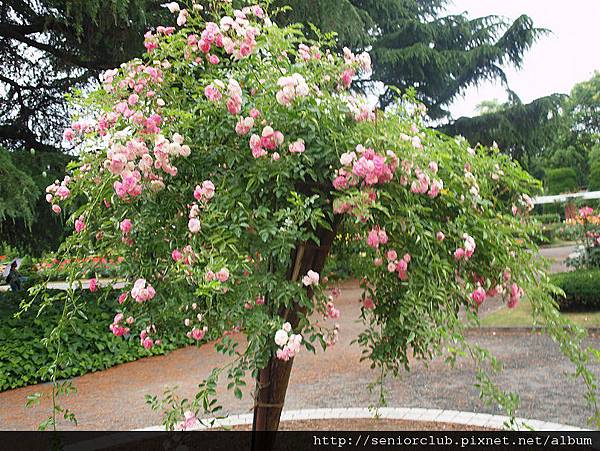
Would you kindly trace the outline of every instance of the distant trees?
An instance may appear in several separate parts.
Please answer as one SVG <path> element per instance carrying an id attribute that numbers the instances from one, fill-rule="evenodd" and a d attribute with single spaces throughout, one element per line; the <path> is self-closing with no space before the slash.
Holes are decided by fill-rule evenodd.
<path id="1" fill-rule="evenodd" d="M 473 118 L 462 117 L 440 128 L 448 134 L 465 136 L 472 144 L 479 142 L 486 145 L 496 142 L 501 149 L 520 161 L 523 166 L 541 180 L 552 180 L 557 176 L 546 177 L 546 173 L 549 169 L 572 168 L 576 178 L 575 188 L 590 185 L 599 186 L 597 181 L 600 176 L 600 125 L 600 73 L 596 73 L 591 79 L 575 85 L 569 96 L 556 94 L 541 98 L 525 105 L 515 101 L 501 105 L 496 101 L 485 101 L 480 104 L 482 114 Z M 570 179 L 565 181 L 566 185 L 571 186 Z"/>
<path id="2" fill-rule="evenodd" d="M 462 117 L 441 128 L 444 132 L 453 135 L 461 135 L 468 139 L 472 144 L 479 143 L 490 146 L 495 142 L 501 149 L 516 159 L 526 168 L 539 178 L 542 174 L 536 173 L 535 169 L 537 158 L 546 153 L 555 143 L 557 130 L 563 126 L 562 109 L 566 96 L 560 95 L 552 95 L 535 100 L 529 104 L 516 103 L 500 105 L 496 103 L 492 109 L 489 105 L 483 109 L 484 114 L 470 118 Z"/>

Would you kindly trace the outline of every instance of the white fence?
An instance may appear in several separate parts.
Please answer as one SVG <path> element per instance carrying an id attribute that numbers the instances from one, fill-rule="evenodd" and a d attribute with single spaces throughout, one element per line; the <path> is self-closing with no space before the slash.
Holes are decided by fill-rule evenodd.
<path id="1" fill-rule="evenodd" d="M 540 196 L 533 199 L 533 203 L 536 205 L 543 204 L 556 203 L 560 203 L 565 202 L 571 199 L 600 199 L 600 191 L 596 191 L 592 192 L 584 192 L 564 194 L 559 195 L 547 196 Z"/>

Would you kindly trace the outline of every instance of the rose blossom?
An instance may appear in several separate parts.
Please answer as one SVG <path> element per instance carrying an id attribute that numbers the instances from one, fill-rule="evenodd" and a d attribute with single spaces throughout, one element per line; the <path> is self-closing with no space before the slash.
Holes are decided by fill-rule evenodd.
<path id="1" fill-rule="evenodd" d="M 319 283 L 319 277 L 320 277 L 318 273 L 312 270 L 309 270 L 305 276 L 303 278 L 303 283 L 305 286 L 318 285 Z"/>
<path id="2" fill-rule="evenodd" d="M 480 286 L 478 288 L 471 293 L 471 298 L 478 304 L 476 305 L 480 305 L 485 301 L 486 297 L 486 293 L 484 289 Z"/>
<path id="3" fill-rule="evenodd" d="M 132 223 L 131 220 L 127 219 L 124 219 L 120 224 L 120 229 L 123 234 L 128 234 L 130 231 L 132 227 Z"/>
<path id="4" fill-rule="evenodd" d="M 131 292 L 132 297 L 137 301 L 135 302 L 141 303 L 152 299 L 155 295 L 155 290 L 149 283 L 146 287 L 146 280 L 141 278 L 136 280 L 132 289 Z"/>
<path id="5" fill-rule="evenodd" d="M 200 222 L 197 218 L 190 218 L 188 224 L 188 229 L 189 229 L 191 233 L 197 233 L 199 232 L 201 227 Z"/>
<path id="6" fill-rule="evenodd" d="M 97 291 L 98 287 L 97 280 L 96 278 L 93 278 L 89 280 L 89 290 L 90 292 L 94 292 Z"/>
<path id="7" fill-rule="evenodd" d="M 227 268 L 221 268 L 215 275 L 218 281 L 219 280 L 221 282 L 225 282 L 229 279 L 230 275 L 230 274 Z"/>

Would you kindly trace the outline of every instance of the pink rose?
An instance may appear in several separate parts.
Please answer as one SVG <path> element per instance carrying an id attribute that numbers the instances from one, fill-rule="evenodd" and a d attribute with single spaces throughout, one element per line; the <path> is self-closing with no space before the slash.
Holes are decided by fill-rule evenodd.
<path id="1" fill-rule="evenodd" d="M 471 293 L 471 298 L 478 304 L 476 305 L 480 305 L 485 301 L 486 297 L 486 293 L 484 289 L 480 286 L 478 288 Z"/>
<path id="2" fill-rule="evenodd" d="M 367 239 L 367 244 L 374 249 L 378 249 L 380 241 L 379 240 L 379 235 L 377 230 L 376 229 L 372 229 L 369 233 Z"/>
<path id="3" fill-rule="evenodd" d="M 177 249 L 174 249 L 172 252 L 171 256 L 174 261 L 176 262 L 180 261 L 183 257 L 182 253 Z"/>
<path id="4" fill-rule="evenodd" d="M 408 267 L 408 263 L 403 259 L 401 260 L 399 260 L 396 264 L 396 270 L 399 272 L 406 272 Z"/>
<path id="5" fill-rule="evenodd" d="M 197 233 L 199 232 L 201 227 L 200 222 L 197 218 L 190 218 L 188 224 L 188 229 L 189 229 L 191 233 Z"/>
<path id="6" fill-rule="evenodd" d="M 154 345 L 153 341 L 150 337 L 146 337 L 140 341 L 143 347 L 147 350 L 151 349 Z"/>
<path id="7" fill-rule="evenodd" d="M 131 296 L 137 301 L 135 302 L 141 303 L 153 299 L 155 295 L 155 290 L 150 284 L 146 285 L 146 279 L 138 279 L 134 284 L 134 286 L 131 291 Z"/>
<path id="8" fill-rule="evenodd" d="M 124 219 L 120 224 L 120 229 L 123 234 L 128 234 L 130 231 L 132 227 L 132 222 L 128 219 Z"/>
<path id="9" fill-rule="evenodd" d="M 303 278 L 303 283 L 305 286 L 309 286 L 313 285 L 315 286 L 319 284 L 320 277 L 318 273 L 312 270 L 309 270 L 305 276 Z"/>
<path id="10" fill-rule="evenodd" d="M 82 232 L 85 228 L 86 227 L 85 223 L 84 218 L 85 217 L 81 216 L 79 218 L 75 220 L 75 231 L 78 233 Z"/>
<path id="11" fill-rule="evenodd" d="M 90 292 L 94 292 L 97 291 L 98 287 L 97 280 L 96 278 L 93 278 L 89 280 L 89 290 Z"/>
<path id="12" fill-rule="evenodd" d="M 218 101 L 222 98 L 222 94 L 219 92 L 218 88 L 211 84 L 205 88 L 204 93 L 208 100 L 214 102 Z"/>
<path id="13" fill-rule="evenodd" d="M 63 138 L 67 141 L 72 141 L 75 137 L 75 133 L 73 129 L 69 128 L 66 128 L 63 134 Z"/>
<path id="14" fill-rule="evenodd" d="M 199 341 L 203 339 L 206 333 L 207 329 L 206 327 L 199 329 L 195 327 L 194 327 L 191 332 L 191 336 L 194 340 Z"/>
<path id="15" fill-rule="evenodd" d="M 219 280 L 221 282 L 225 282 L 229 279 L 230 275 L 230 274 L 227 268 L 221 268 L 215 275 L 218 281 Z"/>
<path id="16" fill-rule="evenodd" d="M 128 295 L 128 293 L 126 292 L 122 293 L 121 293 L 118 299 L 119 304 L 123 304 L 123 303 L 126 299 Z"/>
<path id="17" fill-rule="evenodd" d="M 386 232 L 384 231 L 386 230 L 379 230 L 378 233 L 379 243 L 383 245 L 388 243 L 388 237 Z"/>
<path id="18" fill-rule="evenodd" d="M 465 253 L 464 249 L 460 248 L 457 248 L 454 253 L 454 257 L 455 261 L 458 261 L 465 257 Z"/>
<path id="19" fill-rule="evenodd" d="M 305 150 L 305 144 L 303 140 L 299 139 L 289 145 L 289 151 L 292 153 L 303 153 Z"/>

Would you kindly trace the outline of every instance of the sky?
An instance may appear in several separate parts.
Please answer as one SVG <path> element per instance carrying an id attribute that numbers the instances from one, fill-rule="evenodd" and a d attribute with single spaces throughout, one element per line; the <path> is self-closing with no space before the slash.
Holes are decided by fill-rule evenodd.
<path id="1" fill-rule="evenodd" d="M 452 0 L 453 4 L 448 6 L 447 13 L 452 14 L 466 12 L 473 18 L 493 14 L 502 16 L 514 20 L 522 14 L 527 14 L 532 18 L 535 26 L 550 29 L 552 33 L 541 37 L 527 53 L 520 71 L 510 67 L 505 67 L 510 87 L 524 103 L 554 93 L 569 93 L 574 84 L 592 77 L 595 70 L 600 71 L 600 0 Z M 465 91 L 465 96 L 457 98 L 450 108 L 453 118 L 476 115 L 475 107 L 482 100 L 497 99 L 502 102 L 507 101 L 507 96 L 500 82 L 484 82 L 478 87 L 472 87 Z"/>

